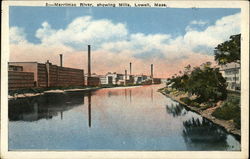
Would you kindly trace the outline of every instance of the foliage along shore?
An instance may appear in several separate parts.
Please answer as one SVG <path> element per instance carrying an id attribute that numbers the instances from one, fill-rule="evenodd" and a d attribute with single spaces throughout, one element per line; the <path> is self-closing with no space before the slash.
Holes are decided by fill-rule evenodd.
<path id="1" fill-rule="evenodd" d="M 159 89 L 159 92 L 178 102 L 182 104 L 192 111 L 193 111 L 201 115 L 201 116 L 222 127 L 228 132 L 234 135 L 239 139 L 241 136 L 241 132 L 240 127 L 240 123 L 234 122 L 234 120 L 229 117 L 228 120 L 221 119 L 221 116 L 217 115 L 216 117 L 215 112 L 219 112 L 220 114 L 220 109 L 224 109 L 225 105 L 229 101 L 220 101 L 216 103 L 215 104 L 214 106 L 210 106 L 205 104 L 192 103 L 192 97 L 190 98 L 187 93 L 183 92 L 170 88 L 161 88 L 163 89 Z M 191 100 L 191 104 L 190 102 Z"/>

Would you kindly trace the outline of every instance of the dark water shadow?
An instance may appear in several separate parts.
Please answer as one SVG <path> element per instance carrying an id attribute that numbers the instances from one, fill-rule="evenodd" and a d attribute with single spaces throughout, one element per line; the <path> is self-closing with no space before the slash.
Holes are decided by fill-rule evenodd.
<path id="1" fill-rule="evenodd" d="M 166 109 L 167 113 L 172 115 L 174 117 L 183 116 L 187 114 L 187 110 L 180 104 L 176 104 L 170 103 L 172 104 L 166 105 Z"/>
<path id="2" fill-rule="evenodd" d="M 183 122 L 184 129 L 182 134 L 183 134 L 184 139 L 187 146 L 190 150 L 194 149 L 207 150 L 207 149 L 211 150 L 215 149 L 216 150 L 227 150 L 229 146 L 227 142 L 227 133 L 222 129 L 208 120 L 204 118 L 201 119 L 197 118 L 190 118 L 192 119 Z"/>
<path id="3" fill-rule="evenodd" d="M 63 118 L 63 112 L 84 104 L 84 97 L 86 93 L 84 92 L 73 92 L 75 93 L 55 94 L 46 94 L 41 96 L 33 97 L 22 98 L 14 100 L 9 100 L 9 108 L 8 106 L 9 114 L 9 121 L 36 121 L 42 119 L 51 119 L 55 116 L 59 115 L 60 114 L 62 120 Z"/>

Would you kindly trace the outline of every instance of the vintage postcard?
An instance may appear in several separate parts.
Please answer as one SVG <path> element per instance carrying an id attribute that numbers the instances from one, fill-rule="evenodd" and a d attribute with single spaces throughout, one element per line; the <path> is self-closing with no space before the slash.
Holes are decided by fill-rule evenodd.
<path id="1" fill-rule="evenodd" d="M 1 158 L 145 158 L 222 158 L 243 159 L 248 158 L 249 142 L 248 118 L 249 114 L 249 3 L 245 1 L 140 1 L 29 1 L 4 1 L 2 6 L 1 55 Z"/>

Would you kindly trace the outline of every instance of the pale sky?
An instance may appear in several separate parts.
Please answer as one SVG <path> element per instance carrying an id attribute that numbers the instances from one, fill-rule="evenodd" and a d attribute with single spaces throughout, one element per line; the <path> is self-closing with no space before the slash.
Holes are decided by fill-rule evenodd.
<path id="1" fill-rule="evenodd" d="M 152 8 L 110 8 L 94 7 L 90 8 L 84 7 L 10 7 L 10 61 L 32 61 L 45 62 L 49 60 L 54 64 L 59 64 L 59 54 L 64 54 L 64 66 L 83 69 L 87 72 L 87 45 L 90 44 L 92 48 L 92 72 L 99 74 L 104 74 L 108 72 L 113 72 L 124 73 L 125 69 L 129 70 L 129 61 L 133 66 L 132 70 L 133 74 L 150 74 L 150 63 L 154 64 L 154 73 L 155 77 L 168 77 L 182 70 L 184 66 L 190 64 L 193 66 L 209 61 L 213 62 L 213 49 L 220 43 L 229 39 L 229 35 L 240 34 L 240 9 L 225 9 L 220 8 L 212 9 Z"/>

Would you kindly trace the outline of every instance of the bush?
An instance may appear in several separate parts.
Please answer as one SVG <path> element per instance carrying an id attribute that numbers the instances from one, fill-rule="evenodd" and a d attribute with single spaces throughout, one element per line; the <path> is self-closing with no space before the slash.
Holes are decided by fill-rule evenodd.
<path id="1" fill-rule="evenodd" d="M 227 120 L 229 120 L 233 119 L 237 122 L 235 123 L 239 123 L 238 119 L 240 118 L 240 108 L 239 103 L 240 105 L 240 100 L 241 99 L 237 98 L 231 96 L 232 98 L 227 99 L 220 108 L 218 108 L 211 114 L 217 118 Z"/>
<path id="2" fill-rule="evenodd" d="M 233 119 L 235 127 L 239 129 L 240 129 L 241 125 L 241 120 L 240 113 L 237 113 L 236 117 Z"/>
<path id="3" fill-rule="evenodd" d="M 200 108 L 200 104 L 196 102 L 192 101 L 190 105 L 194 107 Z"/>
<path id="4" fill-rule="evenodd" d="M 170 94 L 172 92 L 168 90 L 165 90 L 165 91 L 166 94 Z"/>
<path id="5" fill-rule="evenodd" d="M 219 70 L 219 68 L 215 68 L 211 67 L 211 63 L 208 62 L 203 64 L 202 63 L 201 67 L 196 67 L 191 70 L 190 68 L 182 74 L 174 76 L 170 79 L 170 82 L 173 83 L 171 87 L 177 90 L 197 96 L 197 98 L 195 102 L 200 103 L 209 102 L 216 102 L 220 100 L 225 100 L 227 97 L 227 92 L 226 88 L 227 86 L 226 81 L 223 77 Z"/>
<path id="6" fill-rule="evenodd" d="M 182 97 L 184 98 L 180 98 L 181 101 L 188 105 L 190 105 L 192 102 L 192 100 L 187 97 Z"/>

